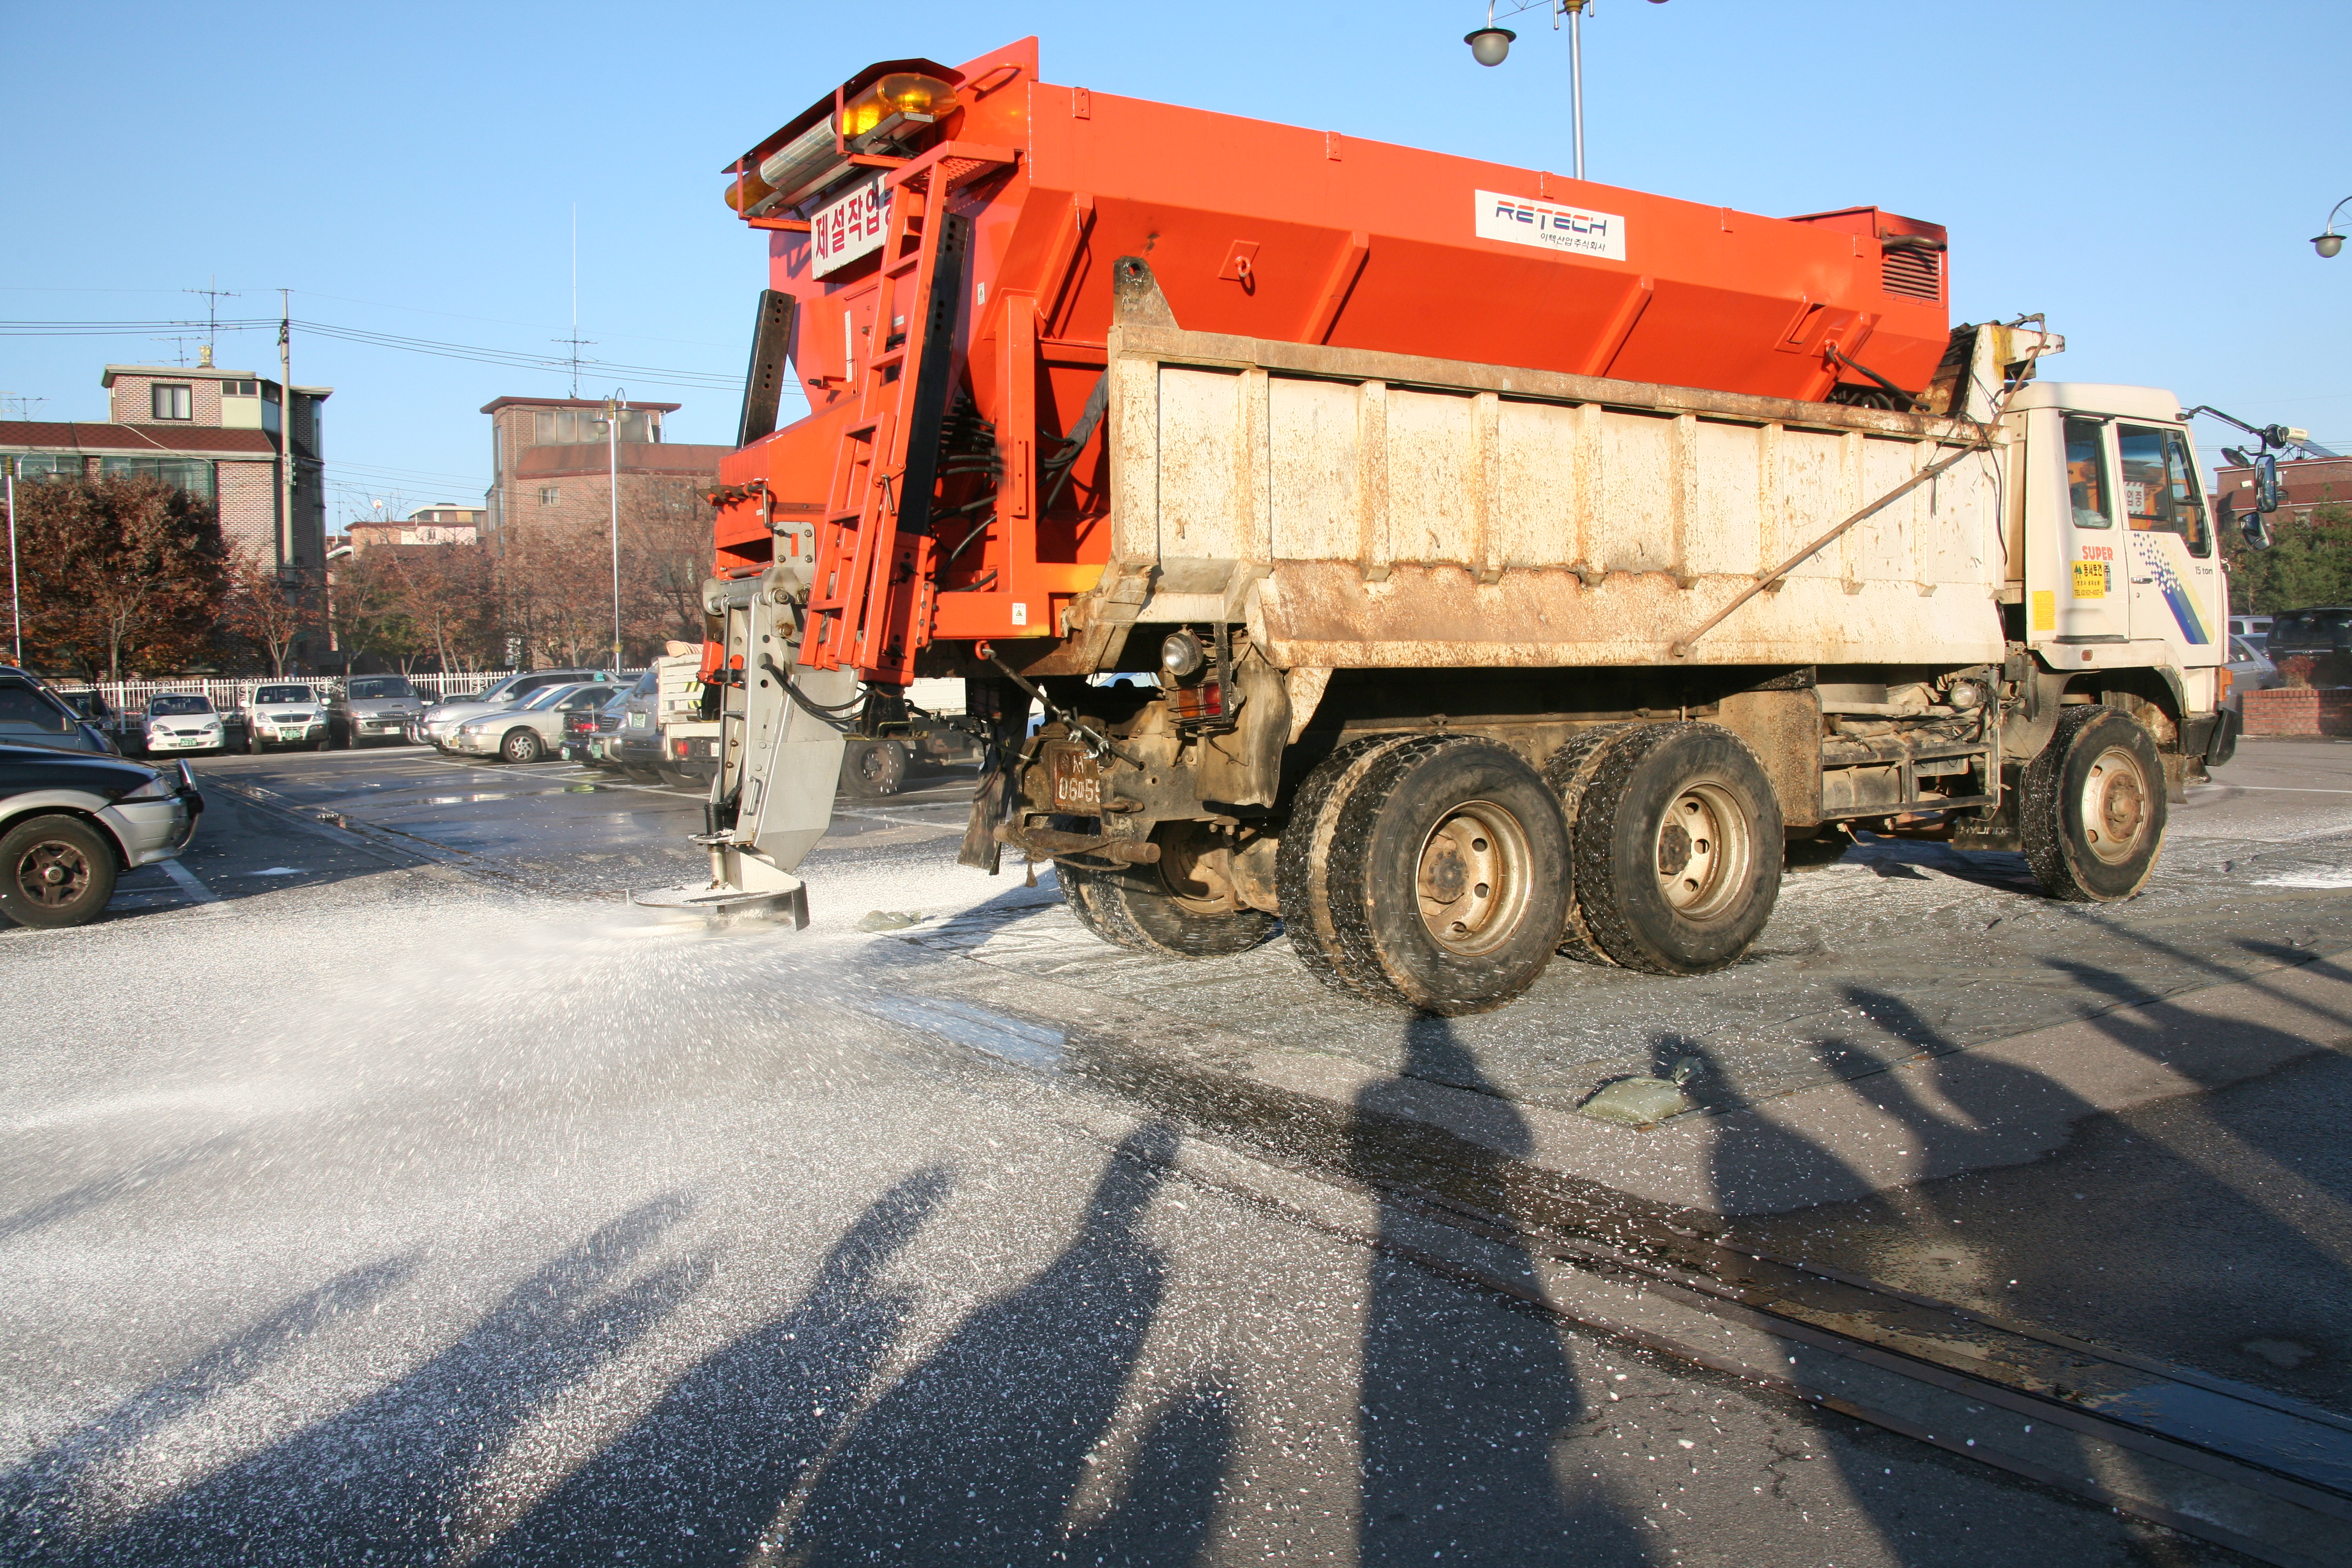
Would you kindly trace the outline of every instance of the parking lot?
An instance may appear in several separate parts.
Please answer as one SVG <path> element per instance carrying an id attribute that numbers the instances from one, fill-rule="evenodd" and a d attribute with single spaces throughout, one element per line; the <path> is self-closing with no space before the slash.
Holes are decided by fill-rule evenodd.
<path id="1" fill-rule="evenodd" d="M 2352 1022 L 2329 959 L 2352 949 L 2352 744 L 2258 741 L 2173 813 L 2169 849 L 2147 895 L 2120 907 L 2050 904 L 2016 859 L 1877 839 L 1791 879 L 1755 958 L 1696 981 L 1558 963 L 1518 1005 L 1474 1018 L 1415 1021 L 1322 990 L 1278 942 L 1232 959 L 1175 963 L 1100 947 L 1064 911 L 1049 869 L 990 878 L 954 866 L 970 774 L 929 775 L 888 800 L 847 800 L 809 865 L 812 930 L 679 926 L 623 904 L 625 891 L 697 876 L 699 796 L 570 765 L 460 763 L 416 747 L 199 759 L 210 808 L 184 860 L 127 877 L 107 921 L 77 931 L 0 933 L 18 1038 L 0 1233 L 20 1288 L 5 1306 L 8 1556 L 133 1562 L 241 1540 L 254 1561 L 469 1556 L 495 1539 L 514 1560 L 744 1561 L 830 1540 L 846 1561 L 910 1540 L 951 1554 L 1001 1533 L 1090 1561 L 1164 1531 L 1219 1561 L 1314 1554 L 1342 1531 L 1384 1555 L 1525 1557 L 1530 1487 L 1553 1500 L 1544 1523 L 1696 1561 L 1969 1563 L 2221 1552 L 1595 1332 L 1539 1329 L 1505 1299 L 1358 1254 L 1349 1226 L 1279 1184 L 1321 1159 L 1317 1108 L 1425 1117 L 1630 1224 L 1685 1215 L 1764 1249 L 2320 1411 L 2352 1412 L 2352 1174 L 2338 1135 Z M 1574 1114 L 1600 1083 L 1691 1060 L 1698 1112 L 1640 1131 Z M 1165 1153 L 1178 1143 L 1267 1163 L 1239 1194 Z M 281 1505 L 364 1450 L 347 1500 L 303 1522 Z M 915 1450 L 929 1455 L 915 1502 L 882 1509 Z M 682 1451 L 714 1479 L 667 1485 Z M 2100 1068 L 2105 1048 L 2174 1075 Z M 822 1350 L 763 1361 L 800 1334 Z"/>

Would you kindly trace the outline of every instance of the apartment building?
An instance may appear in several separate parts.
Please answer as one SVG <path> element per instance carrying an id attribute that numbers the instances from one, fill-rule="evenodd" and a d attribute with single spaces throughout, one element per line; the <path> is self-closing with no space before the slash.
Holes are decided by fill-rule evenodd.
<path id="1" fill-rule="evenodd" d="M 226 537 L 275 567 L 313 571 L 325 560 L 325 516 L 321 441 L 322 405 L 332 388 L 297 385 L 293 390 L 293 418 L 288 421 L 280 384 L 250 372 L 214 367 L 207 352 L 199 366 L 108 365 L 100 383 L 110 395 L 107 422 L 0 420 L 0 456 L 13 459 L 19 482 L 56 476 L 149 475 L 216 503 Z M 294 482 L 291 518 L 280 516 L 279 466 L 290 422 Z"/>

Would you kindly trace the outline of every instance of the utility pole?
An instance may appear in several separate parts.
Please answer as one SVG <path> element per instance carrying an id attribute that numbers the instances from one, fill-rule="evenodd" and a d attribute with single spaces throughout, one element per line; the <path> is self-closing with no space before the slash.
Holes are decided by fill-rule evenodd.
<path id="1" fill-rule="evenodd" d="M 8 516 L 12 620 L 14 641 L 14 665 L 21 669 L 24 666 L 22 644 L 21 606 L 18 574 L 16 481 L 18 459 L 12 457 L 5 459 L 5 494 Z"/>
<path id="2" fill-rule="evenodd" d="M 282 574 L 293 564 L 293 519 L 295 397 L 290 376 L 290 290 L 281 289 L 281 319 L 278 341 L 281 374 L 278 572 Z"/>
<path id="3" fill-rule="evenodd" d="M 621 414 L 627 408 L 625 388 L 616 388 L 607 398 L 604 414 L 608 428 L 608 488 L 610 501 L 613 612 L 613 673 L 617 678 L 623 667 L 618 552 L 617 437 Z"/>

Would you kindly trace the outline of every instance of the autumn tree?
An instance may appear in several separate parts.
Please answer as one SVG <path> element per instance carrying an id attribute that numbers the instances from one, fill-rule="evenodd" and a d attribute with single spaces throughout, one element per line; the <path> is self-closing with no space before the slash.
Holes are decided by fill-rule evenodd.
<path id="1" fill-rule="evenodd" d="M 2284 510 L 2270 516 L 2273 547 L 2259 551 L 2245 544 L 2236 525 L 2226 522 L 2220 531 L 2231 576 L 2231 601 L 2233 614 L 2265 613 L 2317 605 L 2352 604 L 2352 506 L 2323 505 L 2311 508 L 2306 521 Z"/>
<path id="2" fill-rule="evenodd" d="M 442 671 L 478 668 L 488 662 L 498 631 L 497 603 L 488 552 L 477 545 L 442 545 L 373 551 L 371 556 L 381 555 L 394 605 L 407 622 L 409 639 L 419 658 L 429 647 Z"/>
<path id="3" fill-rule="evenodd" d="M 56 478 L 17 486 L 17 547 L 26 637 L 45 662 L 73 668 L 88 678 L 119 679 L 126 665 L 154 668 L 177 668 L 200 654 L 212 640 L 230 583 L 230 557 L 213 502 L 148 476 L 108 476 L 98 479 Z"/>
<path id="4" fill-rule="evenodd" d="M 231 557 L 220 626 L 227 635 L 247 644 L 267 662 L 273 676 L 286 675 L 297 643 L 320 625 L 311 585 L 306 580 L 283 578 L 253 552 L 240 548 Z"/>

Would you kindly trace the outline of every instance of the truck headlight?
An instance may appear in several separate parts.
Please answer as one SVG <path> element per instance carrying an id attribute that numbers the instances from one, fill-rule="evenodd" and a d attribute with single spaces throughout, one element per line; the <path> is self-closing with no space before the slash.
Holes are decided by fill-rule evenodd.
<path id="1" fill-rule="evenodd" d="M 1198 637 L 1190 631 L 1181 629 L 1169 635 L 1163 641 L 1160 658 L 1161 668 L 1171 678 L 1181 679 L 1198 672 L 1205 663 L 1205 652 Z"/>

